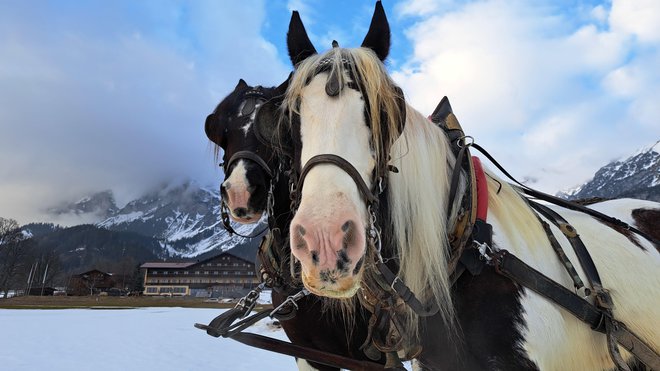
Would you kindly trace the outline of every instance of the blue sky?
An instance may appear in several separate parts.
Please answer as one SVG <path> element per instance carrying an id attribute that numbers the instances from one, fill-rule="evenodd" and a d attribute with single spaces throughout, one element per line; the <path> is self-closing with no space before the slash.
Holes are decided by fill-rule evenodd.
<path id="1" fill-rule="evenodd" d="M 284 80 L 291 68 L 286 53 L 285 36 L 291 9 L 298 9 L 317 50 L 326 50 L 334 38 L 347 48 L 359 45 L 367 29 L 373 9 L 373 1 L 292 0 L 288 1 L 6 1 L 0 13 L 0 215 L 24 222 L 40 219 L 45 208 L 100 190 L 113 189 L 122 203 L 164 182 L 189 178 L 216 186 L 222 174 L 214 166 L 211 148 L 203 133 L 204 118 L 242 77 L 251 84 L 274 85 Z M 569 1 L 520 1 L 386 0 L 384 4 L 393 33 L 388 69 L 414 108 L 429 114 L 443 95 L 447 95 L 465 130 L 519 178 L 540 189 L 552 193 L 587 181 L 600 166 L 660 140 L 660 2 L 655 0 Z"/>

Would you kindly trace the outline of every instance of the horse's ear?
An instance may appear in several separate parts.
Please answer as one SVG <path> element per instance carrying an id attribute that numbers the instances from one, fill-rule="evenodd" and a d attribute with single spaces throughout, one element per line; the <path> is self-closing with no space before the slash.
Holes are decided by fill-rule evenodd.
<path id="1" fill-rule="evenodd" d="M 445 120 L 449 114 L 453 113 L 453 111 L 447 96 L 444 96 L 433 112 L 431 116 L 431 121 L 437 124 L 445 121 Z"/>
<path id="2" fill-rule="evenodd" d="M 285 81 L 275 88 L 275 90 L 273 94 L 274 97 L 278 97 L 281 101 L 285 94 L 291 80 L 293 76 L 293 72 L 290 72 L 290 73 Z"/>
<path id="3" fill-rule="evenodd" d="M 376 4 L 374 12 L 368 32 L 363 41 L 361 46 L 373 50 L 381 61 L 385 61 L 389 53 L 390 45 L 390 28 L 381 1 L 379 0 Z"/>
<path id="4" fill-rule="evenodd" d="M 219 127 L 215 113 L 212 113 L 207 116 L 205 123 L 205 131 L 207 138 L 219 146 L 222 141 L 221 131 Z"/>
<path id="5" fill-rule="evenodd" d="M 397 104 L 399 111 L 399 122 L 397 126 L 398 133 L 396 133 L 396 137 L 400 136 L 405 126 L 406 121 L 407 109 L 404 94 L 401 88 L 395 85 L 395 90 L 397 93 Z"/>
<path id="6" fill-rule="evenodd" d="M 248 87 L 248 84 L 242 79 L 240 79 L 237 85 L 234 90 L 244 89 Z"/>
<path id="7" fill-rule="evenodd" d="M 292 14 L 287 35 L 287 46 L 290 59 L 295 67 L 302 61 L 312 55 L 317 53 L 308 36 L 299 14 L 297 11 L 293 11 Z"/>

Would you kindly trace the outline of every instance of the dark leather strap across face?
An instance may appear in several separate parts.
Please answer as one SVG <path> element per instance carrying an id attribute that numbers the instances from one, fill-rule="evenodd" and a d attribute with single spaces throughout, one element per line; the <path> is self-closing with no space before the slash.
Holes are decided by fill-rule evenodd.
<path id="1" fill-rule="evenodd" d="M 225 175 L 227 172 L 236 161 L 243 159 L 247 159 L 252 161 L 259 165 L 262 169 L 268 176 L 272 178 L 273 174 L 267 163 L 259 156 L 253 152 L 249 151 L 238 151 L 232 156 L 228 162 L 223 165 L 224 167 Z"/>
<path id="2" fill-rule="evenodd" d="M 311 157 L 302 169 L 298 182 L 297 189 L 301 191 L 306 177 L 306 176 L 313 167 L 322 164 L 329 164 L 337 166 L 350 176 L 355 183 L 361 196 L 368 205 L 372 205 L 378 201 L 378 199 L 374 192 L 369 188 L 355 167 L 342 157 L 332 154 L 321 154 Z"/>

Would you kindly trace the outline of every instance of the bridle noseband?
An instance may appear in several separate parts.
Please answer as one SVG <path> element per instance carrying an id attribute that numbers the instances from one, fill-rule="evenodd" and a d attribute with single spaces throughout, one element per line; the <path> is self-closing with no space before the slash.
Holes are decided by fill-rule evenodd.
<path id="1" fill-rule="evenodd" d="M 301 191 L 307 175 L 311 169 L 318 165 L 325 164 L 333 165 L 338 167 L 351 177 L 356 185 L 361 196 L 368 206 L 370 206 L 378 202 L 378 195 L 381 191 L 375 187 L 371 190 L 365 182 L 359 172 L 351 163 L 340 156 L 332 154 L 320 154 L 314 156 L 307 161 L 300 174 L 297 184 L 297 189 Z"/>

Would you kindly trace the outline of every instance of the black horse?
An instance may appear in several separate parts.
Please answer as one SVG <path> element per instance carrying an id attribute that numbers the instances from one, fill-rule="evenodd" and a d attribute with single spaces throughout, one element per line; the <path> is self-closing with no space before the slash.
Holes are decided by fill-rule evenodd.
<path id="1" fill-rule="evenodd" d="M 263 213 L 268 212 L 268 226 L 273 244 L 267 251 L 260 251 L 261 264 L 268 265 L 269 279 L 273 287 L 272 301 L 275 308 L 283 303 L 288 296 L 300 290 L 303 285 L 290 275 L 290 251 L 287 244 L 289 226 L 292 216 L 290 207 L 289 180 L 286 171 L 288 160 L 277 155 L 271 146 L 263 143 L 255 134 L 253 125 L 256 112 L 262 104 L 280 99 L 286 88 L 286 82 L 278 87 L 249 86 L 242 78 L 233 91 L 217 105 L 216 109 L 206 118 L 205 131 L 207 136 L 215 145 L 216 159 L 221 148 L 225 178 L 221 186 L 222 206 L 234 220 L 242 223 L 257 222 Z M 342 302 L 309 295 L 299 301 L 295 317 L 281 322 L 283 328 L 292 343 L 359 360 L 369 360 L 361 348 L 367 336 L 367 312 L 355 301 L 349 300 Z M 314 369 L 331 371 L 339 369 L 312 362 L 308 362 Z M 299 369 L 308 369 L 302 360 L 298 360 Z M 377 360 L 384 364 L 384 356 Z"/>

